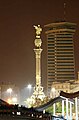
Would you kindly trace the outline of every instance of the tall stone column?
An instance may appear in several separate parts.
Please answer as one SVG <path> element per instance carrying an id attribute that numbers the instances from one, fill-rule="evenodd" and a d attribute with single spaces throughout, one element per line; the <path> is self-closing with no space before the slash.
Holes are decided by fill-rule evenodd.
<path id="1" fill-rule="evenodd" d="M 36 86 L 41 86 L 41 55 L 42 49 L 40 48 L 38 49 L 34 49 L 36 57 Z"/>
<path id="2" fill-rule="evenodd" d="M 43 91 L 43 87 L 41 85 L 41 54 L 43 49 L 41 49 L 42 40 L 41 40 L 40 36 L 42 29 L 39 24 L 38 26 L 34 26 L 34 27 L 36 31 L 36 35 L 34 43 L 35 45 L 35 49 L 34 49 L 36 61 L 36 75 L 35 73 L 36 77 L 36 82 L 33 93 L 31 97 L 27 99 L 28 104 L 30 107 L 31 104 L 35 106 L 35 105 L 39 106 L 38 102 L 36 101 L 40 101 L 38 100 L 43 101 L 45 97 L 45 95 Z"/>
<path id="3" fill-rule="evenodd" d="M 41 40 L 40 36 L 42 29 L 39 24 L 38 26 L 34 26 L 36 31 L 36 37 L 34 42 L 35 44 L 35 49 L 34 49 L 36 60 L 36 84 L 34 88 L 33 96 L 34 98 L 38 98 L 42 99 L 46 96 L 45 95 L 43 91 L 43 87 L 41 85 L 41 54 L 43 49 L 41 49 L 42 40 Z"/>

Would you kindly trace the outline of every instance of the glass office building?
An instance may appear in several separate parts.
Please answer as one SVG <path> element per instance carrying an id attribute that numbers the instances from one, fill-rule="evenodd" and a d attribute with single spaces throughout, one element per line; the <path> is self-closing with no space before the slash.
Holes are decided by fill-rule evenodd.
<path id="1" fill-rule="evenodd" d="M 45 25 L 46 33 L 45 31 L 47 38 L 47 85 L 48 93 L 49 93 L 51 88 L 52 82 L 62 82 L 60 83 L 75 79 L 75 70 L 74 53 L 74 48 L 73 37 L 75 32 L 76 24 L 67 22 L 55 22 L 57 23 L 53 23 Z"/>

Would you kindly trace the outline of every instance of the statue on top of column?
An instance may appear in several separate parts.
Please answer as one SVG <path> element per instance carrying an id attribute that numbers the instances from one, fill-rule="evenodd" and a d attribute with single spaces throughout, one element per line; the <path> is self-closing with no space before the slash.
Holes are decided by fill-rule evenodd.
<path id="1" fill-rule="evenodd" d="M 42 29 L 40 26 L 41 25 L 35 26 L 34 24 L 34 27 L 36 31 L 36 38 L 40 38 L 40 36 Z"/>

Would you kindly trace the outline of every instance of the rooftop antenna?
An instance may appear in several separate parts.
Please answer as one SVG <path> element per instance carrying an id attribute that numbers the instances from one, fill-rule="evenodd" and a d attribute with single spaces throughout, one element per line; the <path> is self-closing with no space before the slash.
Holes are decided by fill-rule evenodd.
<path id="1" fill-rule="evenodd" d="M 66 2 L 64 2 L 64 21 L 66 21 Z"/>

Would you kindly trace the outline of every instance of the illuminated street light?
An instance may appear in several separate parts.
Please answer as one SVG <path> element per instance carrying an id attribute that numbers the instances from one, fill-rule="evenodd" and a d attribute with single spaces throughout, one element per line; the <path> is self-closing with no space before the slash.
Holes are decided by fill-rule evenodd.
<path id="1" fill-rule="evenodd" d="M 30 84 L 26 87 L 29 89 L 33 88 L 32 87 L 32 85 Z"/>
<path id="2" fill-rule="evenodd" d="M 12 88 L 8 88 L 10 89 L 7 89 L 7 91 L 10 95 L 10 100 L 11 98 Z"/>
<path id="3" fill-rule="evenodd" d="M 10 105 L 12 102 L 12 101 L 9 97 L 7 101 Z"/>
<path id="4" fill-rule="evenodd" d="M 31 92 L 32 88 L 32 85 L 30 84 L 29 83 L 27 87 L 29 91 L 29 95 L 30 97 L 32 90 Z"/>
<path id="5" fill-rule="evenodd" d="M 52 87 L 51 92 L 55 92 L 55 88 L 53 88 Z"/>
<path id="6" fill-rule="evenodd" d="M 7 101 L 10 105 L 12 102 L 11 96 L 12 90 L 12 88 L 8 88 L 7 91 L 8 94 L 9 92 L 10 96 Z"/>
<path id="7" fill-rule="evenodd" d="M 12 93 L 12 88 L 10 88 L 8 89 L 7 90 L 8 93 Z"/>
<path id="8" fill-rule="evenodd" d="M 17 98 L 15 97 L 13 97 L 12 100 L 13 103 L 17 103 Z"/>
<path id="9" fill-rule="evenodd" d="M 8 88 L 6 91 L 7 95 L 6 93 L 7 98 L 6 96 L 6 101 L 10 104 L 17 104 L 19 102 L 19 98 L 17 94 L 15 93 L 17 92 L 15 88 L 15 90 L 11 88 Z"/>

